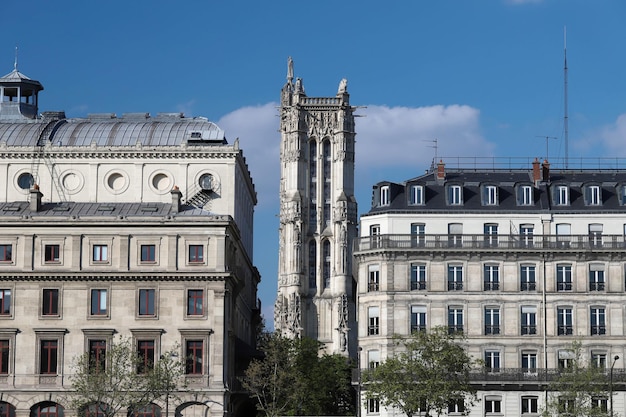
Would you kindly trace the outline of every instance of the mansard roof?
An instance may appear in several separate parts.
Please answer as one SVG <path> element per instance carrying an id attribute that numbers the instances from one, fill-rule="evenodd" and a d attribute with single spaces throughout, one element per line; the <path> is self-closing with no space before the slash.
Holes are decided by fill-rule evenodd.
<path id="1" fill-rule="evenodd" d="M 67 119 L 63 117 L 50 119 L 45 117 L 36 121 L 0 122 L 0 143 L 9 146 L 41 146 L 49 143 L 60 146 L 108 146 L 117 147 L 129 146 L 133 147 L 139 144 L 146 146 L 177 146 L 185 143 L 197 145 L 226 144 L 224 131 L 215 124 L 202 117 L 187 118 L 180 114 L 159 114 L 155 118 L 145 113 L 128 114 L 118 118 L 113 114 L 91 115 L 86 118 Z"/>
<path id="2" fill-rule="evenodd" d="M 626 169 L 563 169 L 548 171 L 547 178 L 534 179 L 532 169 L 447 169 L 439 177 L 436 169 L 401 183 L 382 181 L 373 186 L 372 207 L 366 215 L 372 215 L 384 213 L 395 213 L 474 212 L 478 213 L 499 212 L 534 213 L 539 212 L 580 213 L 603 212 L 626 213 Z M 520 186 L 531 186 L 532 204 L 520 203 Z M 495 204 L 488 204 L 485 200 L 485 186 L 495 186 L 497 194 Z M 450 197 L 449 190 L 450 186 L 460 186 L 461 203 L 453 204 L 449 201 Z M 411 187 L 421 186 L 423 201 L 417 203 L 412 200 Z M 557 187 L 566 186 L 567 203 L 558 202 Z M 598 201 L 590 202 L 586 191 L 591 185 L 596 187 Z M 384 197 L 381 197 L 381 190 L 385 186 Z"/>

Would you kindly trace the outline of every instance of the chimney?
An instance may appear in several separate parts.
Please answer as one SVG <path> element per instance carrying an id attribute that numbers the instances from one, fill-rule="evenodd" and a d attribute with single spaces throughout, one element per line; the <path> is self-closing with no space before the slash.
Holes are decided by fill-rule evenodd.
<path id="1" fill-rule="evenodd" d="M 549 172 L 550 164 L 546 158 L 543 162 L 542 167 L 542 173 L 543 181 L 544 181 L 548 182 L 550 177 L 549 176 Z"/>
<path id="2" fill-rule="evenodd" d="M 441 159 L 437 165 L 437 170 L 436 179 L 439 180 L 444 180 L 445 178 L 445 165 Z"/>
<path id="3" fill-rule="evenodd" d="M 172 206 L 174 210 L 176 213 L 180 212 L 181 205 L 181 201 L 182 193 L 177 185 L 174 185 L 173 189 L 171 190 L 172 202 Z"/>
<path id="4" fill-rule="evenodd" d="M 532 175 L 533 181 L 535 185 L 535 187 L 540 180 L 541 180 L 541 176 L 540 163 L 538 159 L 536 157 L 532 163 Z"/>
<path id="5" fill-rule="evenodd" d="M 32 189 L 30 191 L 30 210 L 33 212 L 37 212 L 40 210 L 41 206 L 41 202 L 43 194 L 40 192 L 38 184 L 34 184 Z"/>

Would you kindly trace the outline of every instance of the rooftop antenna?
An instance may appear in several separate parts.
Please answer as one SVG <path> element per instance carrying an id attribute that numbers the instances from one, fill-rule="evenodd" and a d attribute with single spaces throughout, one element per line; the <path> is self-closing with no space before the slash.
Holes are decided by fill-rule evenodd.
<path id="1" fill-rule="evenodd" d="M 535 136 L 541 138 L 545 138 L 546 142 L 546 152 L 545 159 L 548 160 L 549 160 L 549 155 L 548 150 L 549 150 L 548 146 L 549 142 L 549 139 L 558 139 L 557 137 L 549 136 Z"/>
<path id="2" fill-rule="evenodd" d="M 15 49 L 14 69 L 16 72 L 18 68 L 18 46 L 16 46 Z"/>
<path id="3" fill-rule="evenodd" d="M 432 140 L 424 140 L 424 142 L 429 142 L 433 144 L 428 147 L 434 148 L 434 157 L 431 164 L 431 168 L 435 169 L 434 168 L 435 164 L 437 163 L 438 157 L 438 139 L 436 138 Z"/>
<path id="4" fill-rule="evenodd" d="M 569 168 L 568 167 L 569 154 L 568 145 L 569 140 L 568 137 L 568 72 L 566 50 L 566 27 L 564 27 L 564 131 L 565 153 L 565 169 Z"/>

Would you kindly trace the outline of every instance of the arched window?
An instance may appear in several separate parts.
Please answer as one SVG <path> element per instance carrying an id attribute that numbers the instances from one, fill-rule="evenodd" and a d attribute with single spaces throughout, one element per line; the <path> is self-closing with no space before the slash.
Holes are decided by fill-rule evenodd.
<path id="1" fill-rule="evenodd" d="M 331 198 L 331 146 L 329 140 L 324 140 L 323 145 L 323 173 L 324 177 L 323 188 L 324 210 L 323 216 L 324 222 L 323 228 L 330 226 Z"/>
<path id="2" fill-rule="evenodd" d="M 309 173 L 310 177 L 309 186 L 309 227 L 312 231 L 316 231 L 317 217 L 317 144 L 314 139 L 309 142 Z"/>
<path id="3" fill-rule="evenodd" d="M 329 241 L 325 240 L 323 244 L 323 280 L 324 288 L 330 288 L 331 259 L 331 246 Z"/>
<path id="4" fill-rule="evenodd" d="M 161 415 L 161 408 L 155 404 L 150 404 L 146 406 L 145 406 L 134 411 L 133 416 L 134 417 L 160 417 Z"/>
<path id="5" fill-rule="evenodd" d="M 317 248 L 316 243 L 313 238 L 309 243 L 308 271 L 309 279 L 309 289 L 315 289 L 317 286 Z"/>
<path id="6" fill-rule="evenodd" d="M 52 402 L 42 402 L 35 405 L 31 408 L 30 417 L 64 417 L 64 411 L 63 407 L 56 403 Z"/>
<path id="7" fill-rule="evenodd" d="M 15 417 L 15 407 L 11 404 L 7 402 L 0 402 L 0 417 Z"/>

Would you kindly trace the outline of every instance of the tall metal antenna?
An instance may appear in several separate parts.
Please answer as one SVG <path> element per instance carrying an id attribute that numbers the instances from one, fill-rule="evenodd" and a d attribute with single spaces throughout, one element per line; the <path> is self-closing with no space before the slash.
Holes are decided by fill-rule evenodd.
<path id="1" fill-rule="evenodd" d="M 546 150 L 545 159 L 549 161 L 549 154 L 548 149 L 549 151 L 548 142 L 549 144 L 549 139 L 558 139 L 557 137 L 549 136 L 539 136 L 539 135 L 535 137 L 541 138 L 545 138 L 546 142 Z"/>
<path id="2" fill-rule="evenodd" d="M 568 168 L 569 153 L 568 122 L 568 72 L 566 50 L 566 27 L 564 27 L 564 131 L 565 153 L 565 168 Z"/>

